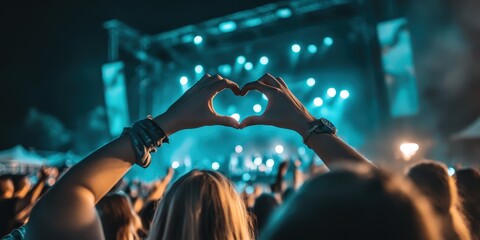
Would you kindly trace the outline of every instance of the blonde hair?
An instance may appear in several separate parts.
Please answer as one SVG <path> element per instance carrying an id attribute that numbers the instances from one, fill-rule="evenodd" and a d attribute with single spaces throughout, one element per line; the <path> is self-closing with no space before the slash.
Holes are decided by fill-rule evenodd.
<path id="1" fill-rule="evenodd" d="M 251 221 L 245 206 L 240 197 L 229 180 L 219 173 L 213 171 L 203 170 L 193 170 L 180 178 L 174 183 L 160 202 L 160 204 L 155 214 L 148 239 L 161 240 L 177 239 L 182 240 L 249 240 L 253 238 Z"/>
<path id="2" fill-rule="evenodd" d="M 448 175 L 447 167 L 442 163 L 431 161 L 423 161 L 410 168 L 407 175 L 415 184 L 417 188 L 421 191 L 432 204 L 433 208 L 442 220 L 444 232 L 444 236 L 448 239 L 470 240 L 471 238 L 465 217 L 462 212 L 463 210 L 454 178 Z"/>

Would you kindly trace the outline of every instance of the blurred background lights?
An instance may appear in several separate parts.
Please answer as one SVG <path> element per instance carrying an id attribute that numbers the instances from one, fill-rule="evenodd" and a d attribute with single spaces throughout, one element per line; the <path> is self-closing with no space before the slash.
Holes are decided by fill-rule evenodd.
<path id="1" fill-rule="evenodd" d="M 275 151 L 278 155 L 279 154 L 283 153 L 284 149 L 284 147 L 283 146 L 279 144 L 280 145 L 276 145 L 275 147 Z"/>
<path id="2" fill-rule="evenodd" d="M 220 168 L 220 164 L 217 162 L 213 162 L 211 166 L 213 170 L 218 170 Z"/>
<path id="3" fill-rule="evenodd" d="M 272 159 L 267 159 L 266 162 L 266 166 L 272 168 L 274 165 L 274 160 Z"/>
<path id="4" fill-rule="evenodd" d="M 246 62 L 244 66 L 245 70 L 249 71 L 249 70 L 253 69 L 253 64 L 250 62 Z"/>
<path id="5" fill-rule="evenodd" d="M 306 151 L 305 147 L 302 146 L 298 148 L 298 153 L 299 155 L 303 155 L 307 152 Z"/>
<path id="6" fill-rule="evenodd" d="M 301 49 L 300 45 L 296 44 L 294 44 L 291 46 L 291 50 L 295 53 L 297 53 L 301 51 Z"/>
<path id="7" fill-rule="evenodd" d="M 287 18 L 291 16 L 292 15 L 292 11 L 288 8 L 281 8 L 276 11 L 276 15 L 281 18 Z"/>
<path id="8" fill-rule="evenodd" d="M 242 176 L 243 181 L 247 182 L 247 181 L 251 180 L 251 175 L 248 173 L 243 173 Z"/>
<path id="9" fill-rule="evenodd" d="M 243 147 L 240 145 L 236 145 L 235 148 L 235 152 L 237 153 L 241 153 L 243 151 Z"/>
<path id="10" fill-rule="evenodd" d="M 310 44 L 309 46 L 308 44 L 307 51 L 312 54 L 313 54 L 317 52 L 317 50 L 318 50 L 316 45 L 312 44 Z"/>
<path id="11" fill-rule="evenodd" d="M 180 165 L 181 164 L 177 161 L 173 161 L 171 165 L 171 166 L 173 169 L 177 169 Z"/>
<path id="12" fill-rule="evenodd" d="M 219 26 L 219 30 L 224 33 L 226 33 L 234 31 L 237 29 L 237 24 L 233 21 L 225 21 L 227 22 L 220 23 Z"/>
<path id="13" fill-rule="evenodd" d="M 419 149 L 419 145 L 416 143 L 402 143 L 400 146 L 400 150 L 404 158 L 404 160 L 408 161 L 409 160 L 414 156 Z"/>
<path id="14" fill-rule="evenodd" d="M 202 73 L 204 69 L 202 65 L 196 65 L 195 68 L 195 72 L 198 73 Z"/>
<path id="15" fill-rule="evenodd" d="M 453 176 L 454 175 L 456 171 L 455 172 L 455 168 L 451 167 L 449 167 L 448 170 L 448 174 L 449 176 Z"/>
<path id="16" fill-rule="evenodd" d="M 260 157 L 256 157 L 254 160 L 254 164 L 258 166 L 262 164 L 262 158 Z"/>
<path id="17" fill-rule="evenodd" d="M 237 63 L 240 64 L 244 64 L 246 62 L 246 58 L 243 56 L 238 56 L 236 59 Z"/>
<path id="18" fill-rule="evenodd" d="M 260 61 L 261 64 L 264 65 L 268 64 L 269 60 L 268 57 L 264 56 L 262 56 L 259 61 Z"/>
<path id="19" fill-rule="evenodd" d="M 259 104 L 255 104 L 253 107 L 254 112 L 258 113 L 262 110 L 262 106 Z"/>
<path id="20" fill-rule="evenodd" d="M 340 93 L 340 97 L 343 99 L 347 99 L 349 96 L 349 91 L 345 90 L 342 90 Z"/>
<path id="21" fill-rule="evenodd" d="M 306 82 L 307 85 L 311 87 L 315 85 L 316 82 L 314 78 L 308 78 Z"/>
<path id="22" fill-rule="evenodd" d="M 238 121 L 240 120 L 240 115 L 237 113 L 235 113 L 231 115 L 231 117 Z"/>
<path id="23" fill-rule="evenodd" d="M 188 78 L 186 76 L 182 76 L 180 79 L 180 84 L 182 85 L 186 85 L 188 82 Z"/>
<path id="24" fill-rule="evenodd" d="M 202 43 L 203 41 L 203 40 L 202 36 L 196 35 L 198 36 L 195 36 L 193 40 L 194 44 L 198 45 Z"/>
<path id="25" fill-rule="evenodd" d="M 329 88 L 327 91 L 327 95 L 330 97 L 335 97 L 336 95 L 336 89 L 334 88 Z"/>
<path id="26" fill-rule="evenodd" d="M 232 69 L 230 65 L 228 64 L 223 64 L 225 65 L 221 65 L 218 67 L 218 71 L 223 74 L 227 75 L 231 74 Z"/>
<path id="27" fill-rule="evenodd" d="M 314 105 L 318 107 L 323 105 L 323 101 L 320 97 L 316 97 L 313 102 L 314 102 Z"/>
<path id="28" fill-rule="evenodd" d="M 265 100 L 269 100 L 268 99 L 265 94 L 262 94 L 262 98 Z"/>
<path id="29" fill-rule="evenodd" d="M 323 44 L 327 46 L 329 46 L 333 45 L 333 38 L 329 37 L 325 37 L 323 40 Z"/>

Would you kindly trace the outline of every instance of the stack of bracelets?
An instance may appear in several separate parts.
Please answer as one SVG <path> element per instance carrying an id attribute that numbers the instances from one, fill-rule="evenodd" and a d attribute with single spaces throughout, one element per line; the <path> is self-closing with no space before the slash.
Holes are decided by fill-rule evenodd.
<path id="1" fill-rule="evenodd" d="M 153 121 L 150 115 L 145 119 L 136 122 L 130 127 L 125 127 L 121 135 L 123 136 L 128 135 L 132 144 L 135 154 L 136 161 L 134 162 L 138 165 L 144 168 L 148 167 L 151 162 L 151 158 L 150 153 L 156 152 L 157 148 L 161 146 L 163 142 L 164 143 L 169 143 L 169 139 L 163 130 Z"/>

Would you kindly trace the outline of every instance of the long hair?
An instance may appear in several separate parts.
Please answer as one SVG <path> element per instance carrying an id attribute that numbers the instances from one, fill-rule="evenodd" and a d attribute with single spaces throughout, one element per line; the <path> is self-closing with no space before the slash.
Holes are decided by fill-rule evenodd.
<path id="1" fill-rule="evenodd" d="M 459 193 L 463 200 L 464 212 L 469 223 L 470 228 L 473 240 L 480 240 L 480 176 L 480 172 L 472 168 L 467 168 L 456 171 L 455 175 Z"/>
<path id="2" fill-rule="evenodd" d="M 347 169 L 335 170 L 316 177 L 306 182 L 274 215 L 261 236 L 263 240 L 292 239 L 362 239 L 379 240 L 387 239 L 394 240 L 407 239 L 411 240 L 440 239 L 439 227 L 427 201 L 419 194 L 415 193 L 415 188 L 406 179 L 375 169 L 357 167 L 353 169 Z"/>
<path id="3" fill-rule="evenodd" d="M 137 233 L 140 229 L 138 224 L 140 220 L 133 210 L 129 198 L 125 194 L 117 193 L 111 193 L 100 200 L 96 207 L 100 216 L 106 240 L 136 240 L 140 239 Z"/>
<path id="4" fill-rule="evenodd" d="M 181 240 L 248 240 L 252 239 L 252 230 L 250 218 L 240 197 L 235 190 L 232 184 L 221 174 L 213 171 L 203 170 L 193 170 L 180 178 L 174 183 L 160 202 L 152 223 L 148 239 L 157 240 L 168 240 L 172 239 Z"/>
<path id="5" fill-rule="evenodd" d="M 462 208 L 454 178 L 448 175 L 447 167 L 443 164 L 432 161 L 425 161 L 415 165 L 408 170 L 407 175 L 414 183 L 417 187 L 426 197 L 430 202 L 434 209 L 441 219 L 443 224 L 442 228 L 446 239 L 451 239 L 470 240 L 470 234 L 464 216 L 462 212 Z"/>

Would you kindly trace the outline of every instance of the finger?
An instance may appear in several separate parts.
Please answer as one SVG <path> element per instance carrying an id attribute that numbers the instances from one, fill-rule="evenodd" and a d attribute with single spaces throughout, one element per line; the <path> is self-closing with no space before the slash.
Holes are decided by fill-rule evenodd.
<path id="1" fill-rule="evenodd" d="M 240 124 L 240 128 L 244 128 L 249 126 L 258 125 L 267 125 L 267 122 L 263 116 L 250 116 L 243 120 Z"/>
<path id="2" fill-rule="evenodd" d="M 223 79 L 220 81 L 214 82 L 212 85 L 213 90 L 214 90 L 217 92 L 219 92 L 227 88 L 231 89 L 234 94 L 238 96 L 241 95 L 241 91 L 237 83 L 234 82 L 228 79 Z"/>
<path id="3" fill-rule="evenodd" d="M 222 81 L 224 79 L 221 75 L 217 74 L 216 74 L 212 76 L 207 80 L 208 84 L 215 82 Z"/>
<path id="4" fill-rule="evenodd" d="M 202 84 L 209 81 L 210 77 L 211 78 L 213 77 L 209 74 L 205 74 L 200 80 L 198 80 L 196 84 Z"/>
<path id="5" fill-rule="evenodd" d="M 259 81 L 254 81 L 256 82 L 251 82 L 246 84 L 241 90 L 241 95 L 243 96 L 247 94 L 249 90 L 256 90 L 260 92 L 265 94 L 267 97 L 273 93 L 275 89 L 274 87 L 269 86 L 266 84 Z"/>
<path id="6" fill-rule="evenodd" d="M 277 77 L 276 80 L 284 87 L 288 89 L 288 88 L 285 82 L 281 77 Z"/>
<path id="7" fill-rule="evenodd" d="M 265 73 L 259 80 L 259 81 L 267 84 L 268 85 L 272 86 L 277 87 L 277 88 L 281 86 L 281 85 L 274 76 L 268 73 Z"/>
<path id="8" fill-rule="evenodd" d="M 217 120 L 216 123 L 218 125 L 227 126 L 235 128 L 240 128 L 240 123 L 235 119 L 231 117 L 227 116 L 222 116 L 218 115 L 216 119 Z"/>

